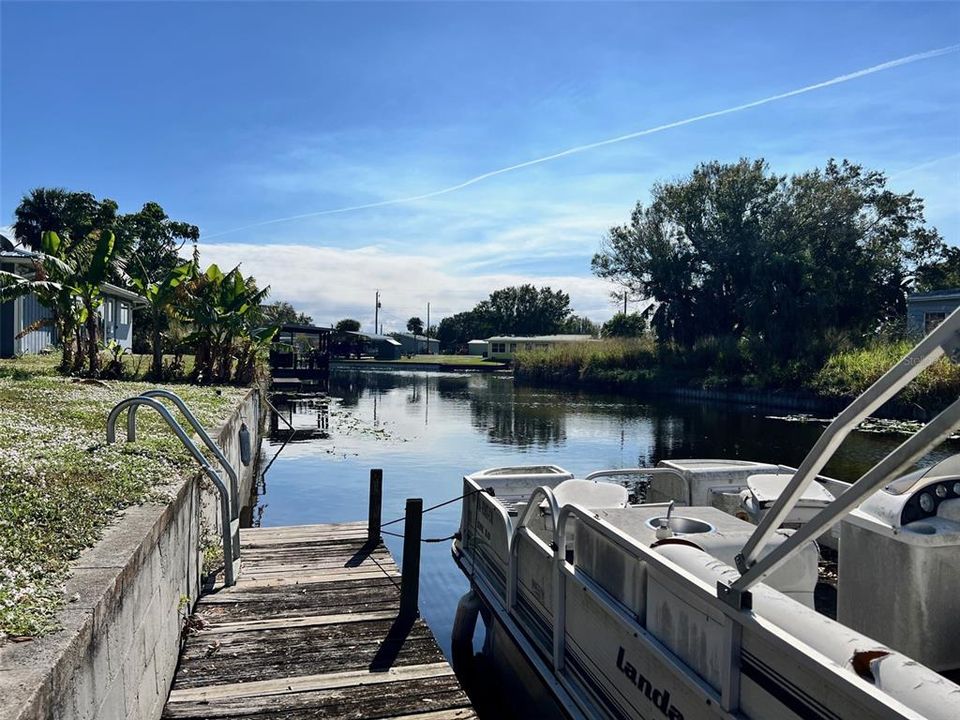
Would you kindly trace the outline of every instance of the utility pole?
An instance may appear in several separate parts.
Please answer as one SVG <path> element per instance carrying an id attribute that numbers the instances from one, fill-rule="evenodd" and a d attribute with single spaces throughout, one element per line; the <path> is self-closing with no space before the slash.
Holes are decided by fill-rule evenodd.
<path id="1" fill-rule="evenodd" d="M 626 315 L 627 313 L 627 308 L 628 292 L 625 288 L 624 293 L 624 301 L 623 314 Z"/>
<path id="2" fill-rule="evenodd" d="M 427 352 L 429 355 L 429 349 L 430 327 L 430 302 L 427 302 L 427 319 L 426 326 L 427 348 Z"/>
<path id="3" fill-rule="evenodd" d="M 375 313 L 374 330 L 374 334 L 376 334 L 378 330 L 379 322 L 379 309 L 381 308 L 380 295 L 380 291 L 376 289 L 375 300 Z"/>

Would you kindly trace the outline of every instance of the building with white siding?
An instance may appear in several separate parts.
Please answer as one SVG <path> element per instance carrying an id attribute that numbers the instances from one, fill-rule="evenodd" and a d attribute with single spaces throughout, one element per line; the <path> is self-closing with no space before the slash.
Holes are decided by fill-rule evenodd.
<path id="1" fill-rule="evenodd" d="M 495 336 L 487 339 L 488 346 L 487 357 L 498 360 L 512 360 L 517 351 L 543 349 L 566 343 L 578 343 L 596 341 L 591 335 L 580 335 L 564 334 L 562 335 L 552 335 L 521 337 L 515 336 Z"/>

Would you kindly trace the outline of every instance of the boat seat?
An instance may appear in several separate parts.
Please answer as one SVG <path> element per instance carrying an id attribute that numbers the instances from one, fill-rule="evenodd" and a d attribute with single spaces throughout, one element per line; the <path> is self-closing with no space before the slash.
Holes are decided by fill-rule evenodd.
<path id="1" fill-rule="evenodd" d="M 625 508 L 628 503 L 629 495 L 626 488 L 618 484 L 578 479 L 568 479 L 557 485 L 553 490 L 558 506 L 561 507 L 567 504 L 573 503 L 589 509 L 596 509 Z"/>

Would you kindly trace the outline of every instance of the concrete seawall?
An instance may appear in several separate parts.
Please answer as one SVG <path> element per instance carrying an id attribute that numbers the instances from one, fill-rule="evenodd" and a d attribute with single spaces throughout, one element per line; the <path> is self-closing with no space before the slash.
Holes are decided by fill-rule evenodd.
<path id="1" fill-rule="evenodd" d="M 0 650 L 0 720 L 43 720 L 104 719 L 155 720 L 160 717 L 177 662 L 183 623 L 200 594 L 203 541 L 218 538 L 217 497 L 210 484 L 196 473 L 167 486 L 168 503 L 130 507 L 105 531 L 102 539 L 74 562 L 64 595 L 72 599 L 59 615 L 63 630 L 27 643 L 9 643 Z M 239 427 L 244 421 L 249 429 L 254 452 L 259 447 L 260 394 L 252 389 L 224 425 L 209 432 L 240 476 L 240 499 L 249 499 L 257 462 L 245 467 L 240 461 Z"/>

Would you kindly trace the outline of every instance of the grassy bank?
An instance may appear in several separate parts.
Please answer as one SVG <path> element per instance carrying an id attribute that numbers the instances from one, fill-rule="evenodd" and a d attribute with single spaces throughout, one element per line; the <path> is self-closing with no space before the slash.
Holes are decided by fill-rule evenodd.
<path id="1" fill-rule="evenodd" d="M 636 339 L 612 339 L 599 342 L 572 344 L 518 353 L 514 365 L 516 377 L 523 382 L 646 392 L 656 392 L 677 387 L 782 392 L 786 391 L 827 400 L 850 399 L 863 391 L 912 348 L 910 341 L 876 342 L 865 348 L 835 352 L 819 368 L 800 361 L 779 365 L 762 365 L 736 341 L 709 339 L 685 350 L 657 345 L 651 338 Z M 908 414 L 908 409 L 920 407 L 927 411 L 940 409 L 960 395 L 960 366 L 943 359 L 926 371 L 898 397 L 898 407 Z"/>
<path id="2" fill-rule="evenodd" d="M 61 590 L 72 559 L 97 540 L 105 526 L 124 508 L 150 500 L 162 484 L 193 470 L 196 466 L 160 418 L 149 412 L 139 414 L 143 431 L 135 444 L 105 445 L 105 417 L 115 402 L 153 386 L 138 382 L 81 383 L 55 374 L 56 356 L 28 356 L 13 360 L 0 360 L 0 580 L 0 637 L 32 637 L 54 629 L 56 612 L 67 599 Z M 217 426 L 247 392 L 245 388 L 177 386 L 172 387 L 193 408 L 199 420 L 207 427 Z"/>

